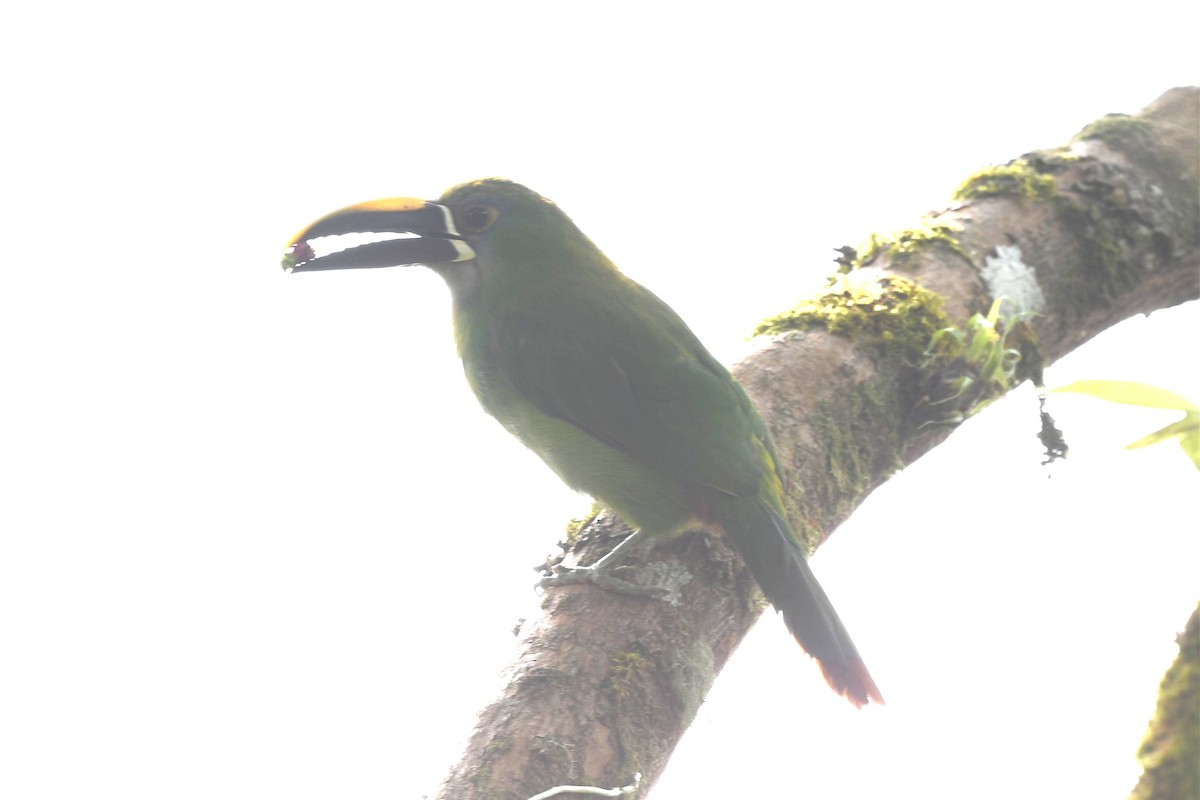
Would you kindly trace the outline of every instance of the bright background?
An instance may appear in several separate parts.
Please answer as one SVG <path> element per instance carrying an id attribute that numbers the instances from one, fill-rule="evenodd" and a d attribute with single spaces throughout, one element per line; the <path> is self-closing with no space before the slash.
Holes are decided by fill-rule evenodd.
<path id="1" fill-rule="evenodd" d="M 1088 2 L 740 4 L 392 3 L 24 4 L 6 16 L 2 229 L 0 495 L 0 796 L 7 798 L 417 798 L 434 790 L 513 651 L 512 626 L 536 607 L 533 566 L 552 550 L 566 519 L 587 506 L 476 408 L 453 354 L 445 287 L 420 268 L 287 276 L 276 265 L 289 235 L 321 214 L 353 201 L 396 194 L 431 197 L 460 180 L 499 173 L 553 197 L 624 270 L 671 302 L 721 358 L 734 360 L 755 320 L 808 294 L 831 268 L 832 248 L 912 223 L 977 168 L 1062 142 L 1104 112 L 1135 112 L 1170 87 L 1199 81 L 1194 42 L 1200 7 L 1175 0 L 1144 0 L 1117 13 Z M 736 655 L 654 795 L 657 800 L 714 797 L 1123 798 L 1137 776 L 1134 753 L 1197 591 L 1196 473 L 1174 445 L 1127 453 L 1119 448 L 1173 416 L 1061 397 L 1051 406 L 1073 449 L 1068 462 L 1041 467 L 1036 398 L 1023 388 L 875 494 L 815 561 L 890 704 L 858 714 L 832 695 L 771 614 Z M 1200 400 L 1193 356 L 1200 318 L 1194 305 L 1123 324 L 1047 373 L 1052 385 L 1084 377 L 1146 380 Z"/>

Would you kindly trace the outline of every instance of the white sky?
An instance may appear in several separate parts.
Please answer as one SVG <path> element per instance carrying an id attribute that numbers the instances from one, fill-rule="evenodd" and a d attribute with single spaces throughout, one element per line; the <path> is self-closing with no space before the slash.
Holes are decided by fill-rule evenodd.
<path id="1" fill-rule="evenodd" d="M 913 222 L 976 168 L 1061 142 L 1104 112 L 1135 112 L 1169 87 L 1197 82 L 1195 4 L 1150 0 L 1115 12 L 1087 3 L 845 3 L 818 11 L 755 1 L 707 12 L 694 4 L 389 3 L 22 6 L 0 58 L 6 80 L 0 368 L 6 377 L 0 470 L 0 796 L 15 798 L 418 798 L 434 789 L 511 654 L 513 623 L 534 612 L 533 567 L 552 549 L 566 519 L 587 506 L 476 408 L 452 352 L 445 287 L 420 268 L 287 276 L 276 267 L 284 242 L 303 224 L 346 203 L 387 195 L 437 196 L 448 184 L 493 173 L 520 180 L 557 201 L 620 266 L 673 304 L 720 357 L 733 359 L 755 320 L 806 295 L 828 270 L 834 247 Z M 704 797 L 1124 797 L 1138 773 L 1132 758 L 1196 591 L 1195 472 L 1174 446 L 1127 453 L 1119 447 L 1164 423 L 1164 415 L 1063 397 L 1052 407 L 1073 448 L 1068 463 L 1040 468 L 1035 397 L 1025 390 L 992 408 L 874 497 L 815 559 L 890 705 L 858 714 L 830 694 L 772 614 L 734 657 L 654 796 L 658 800 Z M 1198 399 L 1195 305 L 1122 325 L 1049 373 L 1052 384 L 1086 377 L 1146 380 Z"/>

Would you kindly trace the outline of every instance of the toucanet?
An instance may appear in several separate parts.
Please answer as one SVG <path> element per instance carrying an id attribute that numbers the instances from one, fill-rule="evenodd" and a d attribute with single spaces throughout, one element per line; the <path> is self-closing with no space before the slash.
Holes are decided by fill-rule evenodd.
<path id="1" fill-rule="evenodd" d="M 694 526 L 725 535 L 802 647 L 817 660 L 830 686 L 858 706 L 883 700 L 848 633 L 808 565 L 802 543 L 787 523 L 782 500 L 782 472 L 767 428 L 745 391 L 666 303 L 622 273 L 559 208 L 530 189 L 493 177 L 450 188 L 437 202 L 398 197 L 360 203 L 325 216 L 296 235 L 289 244 L 282 265 L 290 271 L 379 267 L 424 264 L 442 276 L 451 289 L 456 340 L 467 378 L 484 409 L 537 454 L 571 487 L 595 497 L 652 541 Z M 401 235 L 318 256 L 311 241 L 348 233 Z"/>

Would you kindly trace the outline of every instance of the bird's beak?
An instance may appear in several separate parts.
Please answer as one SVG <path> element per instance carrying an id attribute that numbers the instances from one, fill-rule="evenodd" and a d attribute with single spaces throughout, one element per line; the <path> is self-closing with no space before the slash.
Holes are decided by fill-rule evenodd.
<path id="1" fill-rule="evenodd" d="M 352 205 L 324 216 L 293 237 L 285 251 L 281 266 L 289 272 L 302 271 L 384 267 L 464 261 L 475 258 L 475 253 L 456 230 L 449 209 L 439 204 L 412 198 L 386 198 Z M 409 234 L 404 238 L 390 238 L 366 243 L 318 256 L 310 243 L 319 238 L 346 234 Z"/>

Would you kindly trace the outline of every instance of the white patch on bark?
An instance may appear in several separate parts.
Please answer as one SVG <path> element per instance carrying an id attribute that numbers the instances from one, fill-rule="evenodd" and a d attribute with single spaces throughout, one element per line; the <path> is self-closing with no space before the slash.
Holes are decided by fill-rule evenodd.
<path id="1" fill-rule="evenodd" d="M 995 256 L 987 256 L 981 273 L 993 298 L 1003 298 L 1001 313 L 1005 317 L 1019 314 L 1040 312 L 1045 306 L 1045 298 L 1039 285 L 1034 268 L 1023 261 L 1019 246 L 998 245 Z"/>

